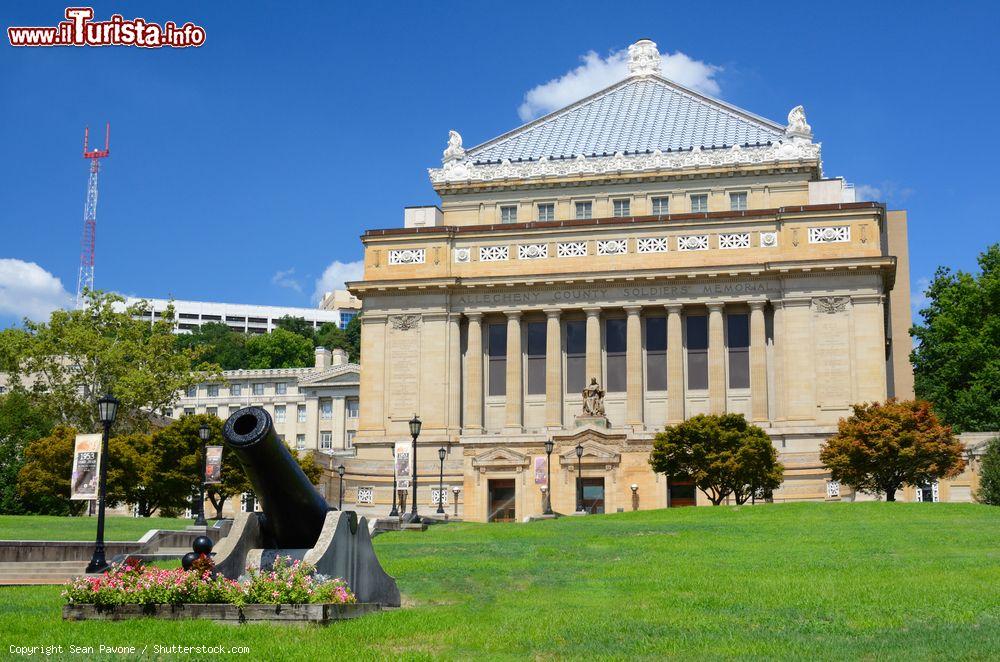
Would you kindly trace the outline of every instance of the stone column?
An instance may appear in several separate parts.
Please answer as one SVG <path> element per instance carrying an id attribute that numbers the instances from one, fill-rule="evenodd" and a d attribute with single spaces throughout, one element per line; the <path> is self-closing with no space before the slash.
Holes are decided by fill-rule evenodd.
<path id="1" fill-rule="evenodd" d="M 726 398 L 727 392 L 725 359 L 726 361 L 725 338 L 723 327 L 723 303 L 709 303 L 708 336 L 709 345 L 708 350 L 709 378 L 709 409 L 711 414 L 722 414 L 726 412 Z"/>
<path id="2" fill-rule="evenodd" d="M 667 420 L 668 424 L 675 424 L 684 421 L 685 403 L 684 360 L 681 304 L 667 304 L 667 385 L 668 389 Z"/>
<path id="3" fill-rule="evenodd" d="M 768 420 L 767 367 L 766 362 L 766 340 L 764 314 L 765 300 L 750 300 L 749 304 L 751 309 L 750 318 L 750 346 L 749 350 L 751 401 L 751 419 L 756 422 Z"/>
<path id="4" fill-rule="evenodd" d="M 563 406 L 562 363 L 562 354 L 560 309 L 549 309 L 545 311 L 547 316 L 546 339 L 546 427 L 560 429 L 562 425 Z"/>
<path id="5" fill-rule="evenodd" d="M 785 380 L 784 375 L 785 368 L 784 355 L 785 351 L 784 346 L 784 305 L 782 300 L 775 300 L 771 302 L 773 310 L 773 358 L 774 386 L 773 403 L 775 420 L 784 420 L 786 416 L 786 396 L 784 389 Z"/>
<path id="6" fill-rule="evenodd" d="M 465 411 L 463 431 L 472 434 L 480 434 L 483 430 L 483 356 L 481 323 L 482 314 L 477 312 L 465 313 L 468 320 L 466 362 L 466 380 Z"/>
<path id="7" fill-rule="evenodd" d="M 583 309 L 587 316 L 586 323 L 586 368 L 585 383 L 589 384 L 590 380 L 595 377 L 602 386 L 604 385 L 602 366 L 600 315 L 601 309 L 597 307 L 588 307 Z"/>
<path id="8" fill-rule="evenodd" d="M 461 369 L 460 314 L 450 314 L 448 321 L 448 407 L 446 424 L 449 435 L 458 435 L 461 428 Z"/>
<path id="9" fill-rule="evenodd" d="M 626 326 L 627 337 L 626 358 L 627 377 L 626 390 L 626 424 L 634 429 L 643 429 L 643 380 L 641 320 L 640 316 L 641 306 L 624 306 L 627 315 Z"/>
<path id="10" fill-rule="evenodd" d="M 510 433 L 518 433 L 522 431 L 523 390 L 522 381 L 521 315 L 521 311 L 506 311 L 507 320 L 506 359 L 506 391 L 505 426 L 504 431 Z"/>

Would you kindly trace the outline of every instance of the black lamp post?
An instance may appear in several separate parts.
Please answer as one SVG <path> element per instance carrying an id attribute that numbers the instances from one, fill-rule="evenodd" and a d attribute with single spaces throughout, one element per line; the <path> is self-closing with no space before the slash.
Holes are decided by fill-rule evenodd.
<path id="1" fill-rule="evenodd" d="M 551 440 L 547 440 L 544 445 L 547 457 L 547 467 L 546 484 L 547 488 L 546 495 L 546 501 L 544 514 L 548 515 L 552 515 L 553 513 L 551 505 L 552 495 L 551 472 L 551 457 L 554 447 L 554 442 Z"/>
<path id="2" fill-rule="evenodd" d="M 339 502 L 338 509 L 342 511 L 343 510 L 344 482 L 345 468 L 342 464 L 337 467 L 336 471 L 339 477 Z"/>
<path id="3" fill-rule="evenodd" d="M 441 447 L 438 452 L 440 463 L 439 486 L 439 504 L 436 512 L 443 515 L 445 512 L 443 505 L 444 492 L 443 489 L 443 465 L 447 452 L 445 448 Z"/>
<path id="4" fill-rule="evenodd" d="M 102 448 L 99 466 L 98 519 L 95 549 L 91 560 L 86 569 L 86 573 L 94 573 L 104 571 L 108 566 L 105 556 L 104 536 L 107 459 L 109 435 L 110 429 L 116 418 L 119 402 L 109 392 L 98 401 L 99 418 L 103 425 Z"/>
<path id="5" fill-rule="evenodd" d="M 458 497 L 461 489 L 457 486 L 453 486 L 452 490 L 454 497 L 454 515 L 457 519 L 458 515 Z"/>
<path id="6" fill-rule="evenodd" d="M 204 514 L 205 490 L 205 477 L 207 466 L 207 442 L 211 435 L 211 431 L 207 424 L 203 423 L 198 430 L 198 434 L 201 441 L 201 451 L 202 459 L 199 484 L 200 488 L 199 498 L 196 516 L 194 523 L 195 526 L 208 526 Z"/>
<path id="7" fill-rule="evenodd" d="M 410 523 L 419 523 L 420 519 L 417 510 L 417 441 L 423 423 L 415 413 L 413 417 L 409 422 L 409 427 L 412 440 L 412 488 L 411 501 L 412 499 Z"/>
<path id="8" fill-rule="evenodd" d="M 398 491 L 397 487 L 396 468 L 396 459 L 395 448 L 394 445 L 392 451 L 393 463 L 393 467 L 392 471 L 393 475 L 392 502 L 392 508 L 389 515 L 391 517 L 398 517 L 400 513 L 397 504 L 397 495 Z"/>
<path id="9" fill-rule="evenodd" d="M 583 499 L 582 467 L 582 457 L 584 449 L 580 443 L 575 448 L 576 455 L 578 459 L 577 484 L 577 512 L 584 512 Z"/>

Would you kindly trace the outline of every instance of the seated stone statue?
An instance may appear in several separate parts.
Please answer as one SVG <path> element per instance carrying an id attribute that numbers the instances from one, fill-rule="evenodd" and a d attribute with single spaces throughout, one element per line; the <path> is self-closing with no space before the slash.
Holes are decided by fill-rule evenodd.
<path id="1" fill-rule="evenodd" d="M 597 382 L 596 377 L 592 377 L 590 384 L 585 387 L 582 392 L 583 402 L 583 416 L 604 417 L 605 415 L 604 398 L 605 392 Z"/>

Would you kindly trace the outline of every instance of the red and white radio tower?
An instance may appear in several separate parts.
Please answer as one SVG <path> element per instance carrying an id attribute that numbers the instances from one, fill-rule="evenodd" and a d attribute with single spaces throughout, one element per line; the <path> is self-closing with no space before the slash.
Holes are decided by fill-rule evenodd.
<path id="1" fill-rule="evenodd" d="M 109 122 L 106 126 L 106 135 L 105 146 L 103 150 L 98 149 L 88 150 L 89 128 L 85 128 L 85 134 L 83 150 L 83 157 L 91 161 L 90 171 L 85 205 L 83 233 L 81 243 L 81 252 L 76 304 L 78 309 L 84 307 L 84 301 L 85 291 L 94 289 L 95 244 L 96 240 L 96 217 L 98 194 L 98 176 L 100 168 L 99 159 L 109 156 L 109 147 L 110 127 Z"/>

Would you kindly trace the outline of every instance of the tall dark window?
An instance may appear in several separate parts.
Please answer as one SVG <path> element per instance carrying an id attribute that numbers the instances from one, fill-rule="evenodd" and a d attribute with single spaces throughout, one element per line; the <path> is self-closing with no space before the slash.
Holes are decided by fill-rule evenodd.
<path id="1" fill-rule="evenodd" d="M 586 321 L 569 321 L 565 323 L 566 341 L 567 368 L 566 389 L 567 393 L 580 393 L 586 385 Z"/>
<path id="2" fill-rule="evenodd" d="M 729 377 L 729 388 L 750 388 L 749 362 L 749 316 L 745 314 L 727 314 Z"/>
<path id="3" fill-rule="evenodd" d="M 607 319 L 606 324 L 607 380 L 607 392 L 625 392 L 627 387 L 627 375 L 626 354 L 627 342 L 626 319 Z"/>
<path id="4" fill-rule="evenodd" d="M 666 344 L 667 340 L 666 331 L 666 317 L 650 317 L 645 319 L 646 339 L 646 387 L 648 391 L 667 390 Z"/>
<path id="5" fill-rule="evenodd" d="M 527 324 L 527 391 L 529 395 L 546 393 L 546 322 L 532 322 Z"/>
<path id="6" fill-rule="evenodd" d="M 488 329 L 488 372 L 489 396 L 506 395 L 506 362 L 507 340 L 507 329 L 506 324 L 489 324 Z"/>
<path id="7" fill-rule="evenodd" d="M 703 390 L 708 388 L 708 316 L 686 316 L 687 344 L 688 388 L 692 390 Z"/>

